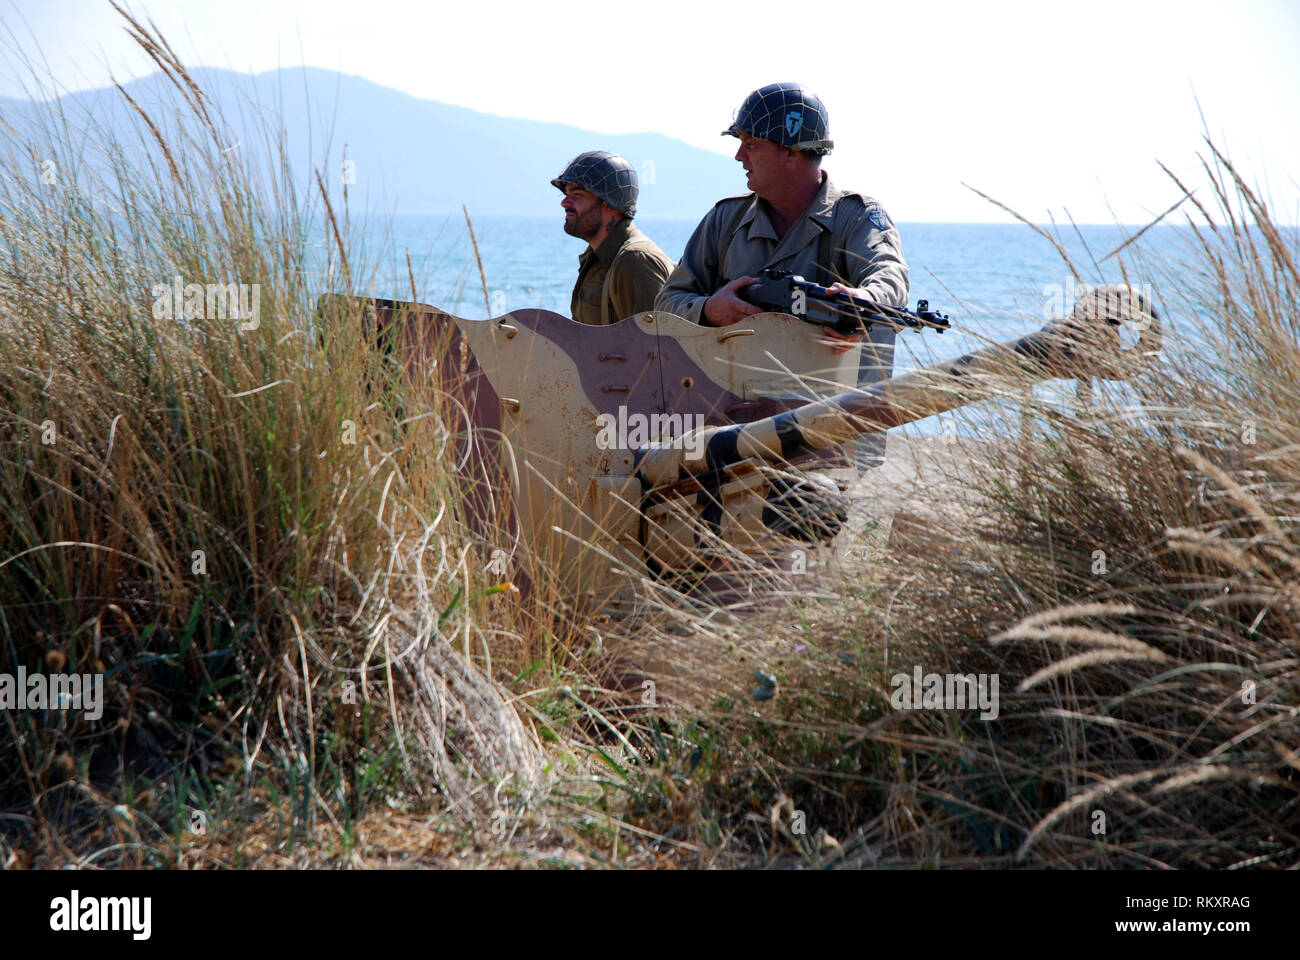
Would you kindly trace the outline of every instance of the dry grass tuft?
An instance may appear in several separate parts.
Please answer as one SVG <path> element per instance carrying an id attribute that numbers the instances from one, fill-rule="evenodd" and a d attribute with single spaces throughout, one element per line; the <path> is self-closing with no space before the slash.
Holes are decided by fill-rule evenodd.
<path id="1" fill-rule="evenodd" d="M 1157 366 L 1128 383 L 1098 382 L 1073 406 L 1037 397 L 1024 387 L 1001 388 L 1013 415 L 992 413 L 984 433 L 936 458 L 926 483 L 909 486 L 889 549 L 871 554 L 871 562 L 823 572 L 819 591 L 789 602 L 770 621 L 746 620 L 732 656 L 698 668 L 697 685 L 717 693 L 692 769 L 695 820 L 677 825 L 726 862 L 778 864 L 792 858 L 820 865 L 941 865 L 1093 867 L 1288 867 L 1300 863 L 1300 616 L 1296 584 L 1300 550 L 1300 322 L 1296 231 L 1281 228 L 1214 145 L 1205 169 L 1219 200 L 1214 211 L 1192 199 L 1181 235 L 1188 247 L 1183 262 L 1146 263 L 1141 242 L 1125 247 L 1116 282 L 1152 281 L 1168 330 Z M 999 716 L 986 721 L 972 709 L 897 709 L 895 678 L 922 672 L 999 679 Z M 772 672 L 780 683 L 775 699 L 756 703 L 733 677 L 739 660 Z"/>
<path id="2" fill-rule="evenodd" d="M 4 138 L 0 189 L 0 576 L 0 672 L 62 669 L 106 676 L 104 714 L 95 720 L 78 711 L 6 711 L 0 731 L 0 791 L 6 849 L 24 849 L 25 863 L 123 865 L 165 862 L 189 826 L 242 816 L 260 790 L 291 796 L 289 846 L 325 821 L 341 836 L 368 805 L 448 805 L 466 816 L 486 814 L 503 790 L 524 796 L 538 788 L 540 746 L 498 684 L 451 639 L 479 631 L 491 615 L 451 471 L 446 410 L 401 416 L 404 387 L 377 352 L 355 349 L 369 334 L 360 311 L 313 316 L 320 290 L 367 283 L 352 264 L 341 279 L 307 238 L 331 230 L 344 266 L 349 260 L 329 197 L 287 194 L 284 155 L 229 150 L 225 123 L 157 34 L 125 14 L 134 37 L 170 79 L 176 99 L 158 106 L 130 103 L 141 124 L 133 132 L 84 128 L 49 106 L 36 122 Z M 57 177 L 42 178 L 41 158 L 56 158 Z M 173 304 L 173 278 L 181 278 L 181 311 Z"/>

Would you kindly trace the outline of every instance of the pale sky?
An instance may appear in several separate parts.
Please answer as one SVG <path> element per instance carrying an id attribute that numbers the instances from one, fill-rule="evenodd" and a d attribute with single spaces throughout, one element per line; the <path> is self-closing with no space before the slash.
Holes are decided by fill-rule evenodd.
<path id="1" fill-rule="evenodd" d="M 1071 215 L 1079 222 L 1145 222 L 1178 196 L 1156 159 L 1193 183 L 1203 183 L 1196 154 L 1206 154 L 1198 105 L 1210 133 L 1272 198 L 1279 221 L 1300 223 L 1300 2 L 1293 0 L 1044 3 L 982 2 L 728 3 L 625 0 L 586 4 L 484 0 L 451 4 L 380 0 L 147 0 L 129 5 L 152 18 L 187 62 L 254 72 L 303 63 L 354 74 L 411 94 L 501 115 L 567 123 L 604 133 L 656 131 L 717 152 L 734 152 L 736 141 L 718 136 L 747 92 L 767 82 L 794 80 L 812 87 L 828 106 L 836 149 L 824 165 L 838 183 L 878 197 L 896 221 L 1004 221 L 1006 216 L 961 186 L 964 180 L 1040 222 Z M 129 42 L 107 0 L 0 0 L 5 51 L 0 60 L 0 95 L 21 95 L 9 44 L 41 52 L 61 86 L 74 90 L 105 85 L 111 69 L 121 79 L 150 73 L 152 65 Z"/>

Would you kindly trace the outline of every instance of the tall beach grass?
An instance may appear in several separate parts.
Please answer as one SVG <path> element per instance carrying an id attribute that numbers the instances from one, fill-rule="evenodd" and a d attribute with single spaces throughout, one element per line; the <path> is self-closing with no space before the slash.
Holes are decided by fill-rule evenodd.
<path id="1" fill-rule="evenodd" d="M 1188 255 L 1178 264 L 1143 262 L 1141 240 L 1107 260 L 1061 268 L 1082 279 L 1152 281 L 1168 331 L 1208 349 L 1166 352 L 1155 368 L 1121 388 L 1099 384 L 1073 409 L 1035 400 L 1022 384 L 1005 387 L 1019 417 L 941 451 L 898 510 L 873 497 L 858 505 L 890 540 L 846 532 L 803 581 L 750 569 L 759 602 L 727 608 L 647 578 L 632 616 L 585 608 L 502 527 L 485 538 L 466 522 L 465 486 L 454 466 L 458 413 L 428 380 L 381 349 L 364 310 L 316 310 L 320 293 L 371 296 L 370 273 L 329 175 L 295 185 L 274 124 L 258 144 L 231 151 L 230 128 L 162 37 L 125 13 L 127 27 L 162 70 L 158 102 L 128 100 L 135 126 L 109 131 L 49 100 L 34 124 L 0 114 L 0 669 L 105 674 L 106 711 L 5 711 L 0 731 L 0 861 L 3 865 L 212 866 L 447 862 L 830 866 L 1291 867 L 1300 861 L 1300 657 L 1296 604 L 1300 429 L 1297 244 L 1211 144 L 1203 190 L 1187 191 Z M 894 676 L 925 672 L 999 677 L 998 719 L 967 710 L 896 710 Z M 533 583 L 526 600 L 484 567 L 493 546 L 509 546 Z M 208 288 L 256 289 L 256 317 L 209 306 Z M 175 311 L 176 280 L 203 289 L 194 311 Z"/>
<path id="2" fill-rule="evenodd" d="M 107 678 L 105 715 L 94 722 L 78 711 L 6 711 L 0 731 L 0 861 L 162 864 L 179 854 L 180 844 L 272 815 L 308 837 L 320 822 L 342 835 L 371 801 L 436 801 L 467 813 L 481 809 L 488 785 L 528 782 L 540 768 L 538 744 L 490 678 L 466 657 L 474 618 L 490 603 L 461 520 L 446 430 L 438 409 L 402 414 L 401 382 L 370 343 L 360 311 L 314 317 L 319 293 L 361 291 L 367 282 L 323 176 L 309 195 L 296 194 L 276 127 L 264 128 L 264 142 L 232 151 L 230 129 L 163 39 L 124 13 L 131 34 L 160 67 L 160 101 L 142 104 L 120 89 L 137 122 L 132 130 L 106 130 L 48 100 L 34 121 L 5 116 L 0 203 L 0 670 L 101 673 Z"/>
<path id="3" fill-rule="evenodd" d="M 1300 539 L 1300 417 L 1297 231 L 1279 226 L 1227 157 L 1208 141 L 1202 191 L 1184 190 L 1186 254 L 1175 263 L 1144 259 L 1141 242 L 1091 266 L 1063 262 L 1062 271 L 1083 281 L 1151 284 L 1166 326 L 1164 355 L 1148 372 L 1125 384 L 1095 383 L 1072 405 L 1035 397 L 1026 384 L 1003 387 L 1017 414 L 990 420 L 976 437 L 931 438 L 921 479 L 901 494 L 889 544 L 825 577 L 821 595 L 749 626 L 749 652 L 778 679 L 780 695 L 764 704 L 736 695 L 718 704 L 703 759 L 693 758 L 696 837 L 724 862 L 883 866 L 1196 868 L 1295 867 L 1300 861 Z M 918 668 L 924 674 L 999 679 L 999 715 L 987 720 L 975 709 L 900 709 L 895 695 Z"/>

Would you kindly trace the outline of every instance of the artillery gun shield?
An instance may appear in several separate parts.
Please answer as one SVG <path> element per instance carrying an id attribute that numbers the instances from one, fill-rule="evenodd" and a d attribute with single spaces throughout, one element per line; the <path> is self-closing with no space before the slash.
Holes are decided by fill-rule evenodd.
<path id="1" fill-rule="evenodd" d="M 634 454 L 639 448 L 713 426 L 756 421 L 852 387 L 857 377 L 858 349 L 835 355 L 820 332 L 784 314 L 761 313 L 725 329 L 702 327 L 668 313 L 643 313 L 607 326 L 584 325 L 547 310 L 521 310 L 493 320 L 465 320 L 424 304 L 370 301 L 380 328 L 401 326 L 393 341 L 412 380 L 445 392 L 459 411 L 455 429 L 462 469 L 477 491 L 467 512 L 472 527 L 489 541 L 492 524 L 509 523 L 529 544 L 535 556 L 575 592 L 603 602 L 634 574 L 646 574 L 641 486 L 635 475 Z M 830 470 L 849 480 L 852 461 L 837 447 L 803 456 L 802 464 Z M 506 512 L 498 477 L 507 476 L 512 500 Z M 728 523 L 746 524 L 747 510 L 727 510 Z"/>
<path id="2" fill-rule="evenodd" d="M 641 488 L 634 476 L 634 452 L 648 444 L 671 440 L 708 426 L 750 422 L 840 391 L 853 384 L 859 367 L 857 350 L 837 356 L 808 325 L 783 314 L 761 314 L 726 329 L 705 328 L 670 314 L 647 312 L 608 326 L 583 325 L 548 311 L 526 310 L 493 321 L 456 321 L 488 380 L 502 399 L 504 434 L 511 444 L 519 523 L 536 549 L 572 588 L 599 594 L 618 581 L 620 568 L 646 574 L 640 531 L 634 539 L 629 528 L 633 515 L 640 524 Z M 807 456 L 803 460 L 851 474 L 851 461 L 837 448 Z"/>

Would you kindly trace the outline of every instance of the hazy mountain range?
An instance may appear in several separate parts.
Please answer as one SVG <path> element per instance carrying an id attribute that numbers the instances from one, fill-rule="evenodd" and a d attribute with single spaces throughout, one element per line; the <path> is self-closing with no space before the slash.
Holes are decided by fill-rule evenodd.
<path id="1" fill-rule="evenodd" d="M 283 120 L 291 169 L 298 184 L 314 183 L 313 169 L 320 169 L 336 192 L 344 182 L 343 152 L 351 163 L 350 201 L 355 208 L 402 213 L 457 213 L 463 202 L 473 215 L 554 215 L 560 196 L 549 182 L 575 154 L 590 149 L 608 149 L 634 162 L 643 181 L 638 216 L 700 218 L 719 198 L 745 192 L 743 172 L 735 161 L 657 133 L 605 135 L 582 128 L 581 96 L 575 96 L 573 126 L 496 116 L 413 96 L 358 78 L 318 68 L 293 67 L 251 75 L 213 68 L 196 68 L 190 73 L 228 120 L 238 149 L 251 149 L 264 140 L 253 118 Z M 83 117 L 114 128 L 139 121 L 116 89 L 108 88 L 62 96 L 58 106 L 77 124 Z M 168 80 L 157 74 L 124 84 L 131 96 L 152 114 L 162 105 L 178 102 Z M 4 119 L 11 122 L 33 113 L 31 101 L 0 98 Z"/>

